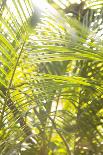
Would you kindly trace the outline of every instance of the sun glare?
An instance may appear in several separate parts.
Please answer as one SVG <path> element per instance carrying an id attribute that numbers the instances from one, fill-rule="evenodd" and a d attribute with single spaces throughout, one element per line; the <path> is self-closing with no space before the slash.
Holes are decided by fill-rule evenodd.
<path id="1" fill-rule="evenodd" d="M 39 10 L 43 11 L 41 12 L 46 12 L 46 13 L 50 12 L 54 14 L 56 13 L 56 10 L 46 1 L 48 0 L 32 0 L 32 3 L 35 9 L 36 7 L 40 9 Z"/>

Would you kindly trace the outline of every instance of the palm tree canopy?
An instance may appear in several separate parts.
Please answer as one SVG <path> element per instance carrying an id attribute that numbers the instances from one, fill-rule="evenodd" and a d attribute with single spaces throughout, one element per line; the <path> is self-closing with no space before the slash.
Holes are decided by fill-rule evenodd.
<path id="1" fill-rule="evenodd" d="M 103 12 L 103 2 L 100 0 L 91 0 L 81 1 L 78 3 L 71 4 L 69 0 L 64 1 L 60 0 L 56 1 L 52 0 L 45 1 L 41 0 L 36 1 L 28 0 L 1 0 L 0 3 L 0 155 L 33 155 L 31 154 L 40 155 L 70 155 L 91 154 L 98 155 L 103 153 L 103 94 L 102 92 L 103 76 L 102 72 L 103 68 L 103 33 L 102 29 L 103 19 L 102 20 Z"/>

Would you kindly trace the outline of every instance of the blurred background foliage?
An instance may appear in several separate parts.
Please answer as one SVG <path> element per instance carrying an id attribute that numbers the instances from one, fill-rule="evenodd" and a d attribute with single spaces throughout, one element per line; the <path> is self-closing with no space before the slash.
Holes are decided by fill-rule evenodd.
<path id="1" fill-rule="evenodd" d="M 103 30 L 103 4 L 102 0 L 55 0 L 0 0 L 0 155 L 79 155 L 103 155 L 103 92 L 102 88 L 103 80 Z"/>

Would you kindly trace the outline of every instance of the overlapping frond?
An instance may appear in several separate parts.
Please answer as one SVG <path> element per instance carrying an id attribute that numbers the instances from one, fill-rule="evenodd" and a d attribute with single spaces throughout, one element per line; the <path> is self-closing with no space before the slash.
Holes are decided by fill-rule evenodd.
<path id="1" fill-rule="evenodd" d="M 39 18 L 41 13 L 37 16 L 35 13 L 35 9 L 31 1 L 27 0 L 1 1 L 0 24 L 0 99 L 0 104 L 1 120 L 0 125 L 1 129 L 0 134 L 1 137 L 0 142 L 0 150 L 1 155 L 6 154 L 11 154 L 17 152 L 23 154 L 23 151 L 29 149 L 33 152 L 34 149 L 35 154 L 45 155 L 54 153 L 55 154 L 59 154 L 63 151 L 64 154 L 71 154 L 74 152 L 78 155 L 87 149 L 87 152 L 92 151 L 95 147 L 95 155 L 97 152 L 101 153 L 102 141 L 103 134 L 102 131 L 102 82 L 102 74 L 103 66 L 102 62 L 103 58 L 102 39 L 100 41 L 98 37 L 102 36 L 101 27 L 101 23 L 96 25 L 97 21 L 92 21 L 89 28 L 81 23 L 77 19 L 73 19 L 64 13 L 60 13 L 55 10 L 55 12 L 48 12 L 44 11 L 41 20 Z M 99 13 L 98 20 L 100 21 L 102 17 Z M 100 73 L 96 73 L 98 69 Z M 64 150 L 60 150 L 63 146 Z M 56 136 L 57 138 L 57 144 L 56 141 Z M 33 144 L 31 149 L 31 144 Z"/>

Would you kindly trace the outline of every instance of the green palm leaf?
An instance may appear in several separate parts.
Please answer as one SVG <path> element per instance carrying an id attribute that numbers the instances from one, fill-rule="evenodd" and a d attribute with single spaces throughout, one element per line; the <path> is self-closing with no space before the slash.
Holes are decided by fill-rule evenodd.
<path id="1" fill-rule="evenodd" d="M 48 12 L 48 9 L 42 13 L 39 8 L 38 14 L 35 13 L 37 8 L 32 6 L 32 2 L 28 0 L 24 1 L 18 0 L 19 1 L 13 0 L 9 5 L 9 1 L 1 1 L 0 26 L 0 108 L 1 114 L 0 129 L 0 149 L 1 155 L 6 154 L 11 154 L 17 152 L 23 154 L 34 151 L 36 155 L 58 154 L 65 153 L 62 155 L 69 154 L 74 154 L 79 155 L 84 151 L 86 153 L 93 152 L 93 148 L 95 153 L 101 153 L 102 149 L 98 149 L 102 147 L 102 139 L 103 135 L 102 130 L 101 114 L 102 106 L 102 72 L 103 66 L 102 62 L 103 58 L 102 41 L 98 38 L 103 34 L 98 34 L 101 29 L 99 29 L 98 21 L 93 21 L 94 25 L 89 23 L 91 27 L 87 28 L 88 23 L 83 22 L 81 23 L 76 19 L 71 18 L 62 11 Z M 102 17 L 101 15 L 97 16 L 99 21 Z M 88 18 L 88 14 L 84 15 Z M 26 152 L 22 152 L 24 148 Z M 91 5 L 94 6 L 95 2 Z M 40 14 L 42 18 L 40 20 Z"/>

